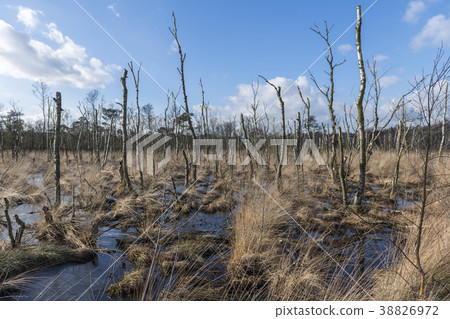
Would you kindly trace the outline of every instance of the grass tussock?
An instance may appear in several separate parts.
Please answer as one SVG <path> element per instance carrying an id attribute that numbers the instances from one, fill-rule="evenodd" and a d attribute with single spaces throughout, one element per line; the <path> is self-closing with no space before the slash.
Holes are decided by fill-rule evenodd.
<path id="1" fill-rule="evenodd" d="M 120 281 L 112 285 L 107 289 L 107 293 L 109 297 L 113 298 L 117 298 L 140 299 L 141 296 L 144 289 L 145 282 L 148 275 L 148 271 L 142 269 L 126 273 Z"/>
<path id="2" fill-rule="evenodd" d="M 95 252 L 89 249 L 71 249 L 65 246 L 55 245 L 33 245 L 5 251 L 0 251 L 0 267 L 1 271 L 0 275 L 0 279 L 7 279 L 18 275 L 27 272 L 50 266 L 58 265 L 71 262 L 76 263 L 84 263 L 90 261 L 96 257 Z"/>

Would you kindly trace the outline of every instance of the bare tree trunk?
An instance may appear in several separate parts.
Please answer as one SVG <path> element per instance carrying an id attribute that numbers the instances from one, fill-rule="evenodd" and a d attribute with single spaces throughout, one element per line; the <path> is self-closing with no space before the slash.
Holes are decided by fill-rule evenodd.
<path id="1" fill-rule="evenodd" d="M 81 141 L 82 135 L 84 128 L 84 117 L 81 121 L 80 126 L 80 130 L 77 141 L 77 161 L 80 163 L 82 163 L 82 158 Z"/>
<path id="2" fill-rule="evenodd" d="M 134 80 L 136 92 L 136 99 L 137 117 L 136 130 L 137 138 L 138 136 L 137 140 L 139 143 L 140 135 L 140 123 L 141 117 L 139 101 L 139 91 L 140 77 L 141 63 L 139 66 L 139 70 L 138 68 L 137 74 L 135 74 L 132 61 L 130 63 L 128 64 Z M 144 184 L 142 168 L 141 159 L 140 149 L 138 146 L 136 149 L 137 155 L 136 153 L 137 159 L 138 168 L 140 179 L 140 188 L 142 189 L 144 188 Z"/>
<path id="3" fill-rule="evenodd" d="M 123 74 L 121 78 L 121 82 L 123 91 L 123 100 L 122 104 L 118 103 L 122 108 L 122 149 L 121 172 L 121 181 L 124 191 L 132 191 L 132 188 L 128 173 L 127 158 L 127 151 L 126 147 L 127 137 L 127 95 L 128 93 L 126 83 L 127 73 L 127 69 L 124 69 Z"/>
<path id="4" fill-rule="evenodd" d="M 279 163 L 278 164 L 276 177 L 277 185 L 278 189 L 281 190 L 282 188 L 282 166 L 284 162 L 284 156 L 286 155 L 284 151 L 286 149 L 285 145 L 286 141 L 286 136 L 285 113 L 285 107 L 284 102 L 281 95 L 281 88 L 280 86 L 276 86 L 270 82 L 264 77 L 260 75 L 261 78 L 268 84 L 272 86 L 275 90 L 280 104 L 281 116 L 282 141 L 281 150 L 281 155 L 279 159 Z"/>
<path id="5" fill-rule="evenodd" d="M 10 238 L 12 248 L 16 247 L 15 246 L 15 239 L 13 235 L 11 220 L 9 214 L 9 202 L 7 198 L 4 198 L 4 206 L 5 204 L 4 212 L 7 224 L 9 238 Z"/>
<path id="6" fill-rule="evenodd" d="M 203 131 L 203 135 L 206 137 L 208 137 L 207 131 L 206 116 L 206 106 L 204 96 L 204 91 L 203 84 L 201 79 L 200 77 L 200 82 L 202 97 L 201 110 L 201 114 Z"/>
<path id="7" fill-rule="evenodd" d="M 447 81 L 444 99 L 444 106 L 442 122 L 441 136 L 441 140 L 439 150 L 439 157 L 443 156 L 442 155 L 443 148 L 445 143 L 446 135 L 446 129 L 445 131 L 446 125 L 446 113 L 447 109 L 448 93 L 448 83 Z"/>
<path id="8" fill-rule="evenodd" d="M 188 125 L 188 129 L 190 130 L 193 139 L 196 139 L 196 136 L 192 121 L 191 115 L 189 111 L 187 95 L 186 90 L 185 80 L 184 67 L 184 63 L 186 56 L 186 54 L 182 52 L 182 49 L 178 39 L 176 20 L 174 12 L 172 12 L 173 19 L 174 25 L 173 29 L 169 28 L 169 29 L 173 36 L 176 43 L 177 43 L 180 61 L 180 67 L 178 70 L 181 78 L 182 90 L 184 101 L 184 108 L 187 115 Z M 194 182 L 197 178 L 197 169 L 196 165 L 192 165 L 193 167 L 192 171 Z"/>
<path id="9" fill-rule="evenodd" d="M 357 47 L 358 62 L 360 73 L 361 82 L 360 87 L 358 98 L 356 104 L 358 115 L 359 139 L 359 150 L 360 154 L 359 173 L 359 182 L 357 191 L 354 198 L 354 203 L 355 207 L 359 210 L 361 209 L 362 199 L 364 195 L 365 188 L 366 166 L 366 142 L 365 127 L 364 110 L 363 103 L 366 85 L 366 78 L 364 66 L 364 62 L 362 54 L 361 41 L 361 6 L 357 5 L 357 10 L 356 43 Z"/>
<path id="10" fill-rule="evenodd" d="M 55 207 L 59 206 L 61 202 L 61 198 L 60 175 L 60 137 L 61 115 L 62 108 L 61 93 L 56 91 L 56 97 L 54 100 L 56 104 L 56 123 L 55 127 L 54 146 L 54 166 L 55 172 L 54 170 L 55 186 Z"/>
<path id="11" fill-rule="evenodd" d="M 426 206 L 428 193 L 427 188 L 428 174 L 429 158 L 431 147 L 431 111 L 430 116 L 428 121 L 428 125 L 426 138 L 426 142 L 425 157 L 423 169 L 422 194 L 421 208 L 420 213 L 415 253 L 416 261 L 420 276 L 419 299 L 422 299 L 424 291 L 425 285 L 425 278 L 426 274 L 424 270 L 421 262 L 420 251 L 422 239 L 423 227 Z"/>
<path id="12" fill-rule="evenodd" d="M 182 151 L 185 163 L 185 187 L 186 189 L 189 185 L 189 174 L 190 176 L 189 162 L 188 157 L 184 148 Z"/>
<path id="13" fill-rule="evenodd" d="M 98 118 L 99 114 L 99 110 L 95 108 L 93 108 L 93 117 L 94 115 L 93 122 L 93 152 L 95 152 L 96 162 L 99 163 L 100 163 L 100 150 L 99 131 Z"/>
<path id="14" fill-rule="evenodd" d="M 411 123 L 405 131 L 405 126 L 403 121 L 399 121 L 396 146 L 396 162 L 394 168 L 394 173 L 392 179 L 392 185 L 390 195 L 390 199 L 393 200 L 397 197 L 397 190 L 398 180 L 400 169 L 400 164 L 403 153 L 406 146 L 406 137 L 411 127 Z"/>
<path id="15" fill-rule="evenodd" d="M 245 139 L 248 141 L 248 134 L 246 129 L 245 126 L 243 114 L 241 112 L 240 117 L 240 122 L 242 131 Z M 252 159 L 249 151 L 247 147 L 247 155 L 250 159 L 250 178 L 254 178 L 254 172 L 253 161 Z"/>
<path id="16" fill-rule="evenodd" d="M 297 112 L 297 134 L 296 139 L 297 137 L 296 144 L 296 159 L 299 157 L 301 149 L 302 135 L 301 119 L 300 112 Z M 300 185 L 300 169 L 299 165 L 296 165 L 297 177 L 297 181 L 299 187 Z"/>
<path id="17" fill-rule="evenodd" d="M 50 99 L 48 99 L 47 104 L 47 132 L 46 137 L 47 135 L 47 161 L 49 162 L 51 159 L 51 151 L 52 153 L 51 146 L 50 127 L 50 121 L 51 113 L 50 115 L 51 110 L 51 106 Z"/>
<path id="18" fill-rule="evenodd" d="M 343 203 L 346 208 L 348 203 L 347 194 L 347 185 L 345 171 L 344 169 L 345 165 L 344 154 L 343 139 L 341 127 L 338 127 L 338 135 L 339 157 L 339 176 L 341 188 L 342 196 Z"/>
<path id="19" fill-rule="evenodd" d="M 302 101 L 304 105 L 306 110 L 306 114 L 307 118 L 306 119 L 305 126 L 307 133 L 308 139 L 311 139 L 310 130 L 310 100 L 308 96 L 306 99 L 306 101 L 303 97 L 301 90 L 299 86 L 297 86 L 298 92 Z"/>
<path id="20" fill-rule="evenodd" d="M 111 118 L 110 125 L 108 133 L 107 141 L 105 147 L 103 160 L 101 166 L 102 171 L 107 161 L 110 148 L 112 131 L 113 127 L 114 118 L 112 116 Z"/>

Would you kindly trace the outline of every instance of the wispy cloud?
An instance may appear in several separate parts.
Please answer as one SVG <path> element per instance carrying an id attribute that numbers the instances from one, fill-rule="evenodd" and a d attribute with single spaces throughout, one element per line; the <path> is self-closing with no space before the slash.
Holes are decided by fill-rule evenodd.
<path id="1" fill-rule="evenodd" d="M 419 34 L 416 35 L 412 40 L 410 44 L 416 50 L 429 46 L 438 46 L 442 44 L 446 45 L 450 44 L 450 18 L 442 14 L 439 14 L 429 19 Z"/>
<path id="2" fill-rule="evenodd" d="M 25 25 L 27 28 L 32 29 L 38 25 L 39 23 L 39 15 L 43 15 L 43 12 L 39 10 L 34 10 L 30 8 L 22 6 L 18 6 L 17 20 Z"/>
<path id="3" fill-rule="evenodd" d="M 44 32 L 44 35 L 51 40 L 56 42 L 57 43 L 61 44 L 62 43 L 65 41 L 64 37 L 61 31 L 58 30 L 56 25 L 55 23 L 51 23 L 46 25 L 48 32 Z"/>
<path id="4" fill-rule="evenodd" d="M 426 5 L 424 1 L 420 0 L 414 0 L 409 2 L 405 13 L 402 19 L 404 21 L 410 23 L 417 23 L 419 20 L 422 13 L 426 8 Z"/>
<path id="5" fill-rule="evenodd" d="M 178 46 L 175 40 L 173 40 L 169 48 L 171 52 L 178 52 Z"/>
<path id="6" fill-rule="evenodd" d="M 344 54 L 352 51 L 355 48 L 350 44 L 342 44 L 338 46 L 338 51 L 342 54 Z"/>
<path id="7" fill-rule="evenodd" d="M 116 9 L 114 4 L 112 4 L 107 7 L 107 8 L 113 12 L 113 13 L 116 17 L 120 17 L 120 15 Z"/>
<path id="8" fill-rule="evenodd" d="M 373 59 L 378 62 L 384 61 L 390 59 L 390 57 L 385 55 L 379 54 L 378 54 L 374 56 Z"/>
<path id="9" fill-rule="evenodd" d="M 401 80 L 400 78 L 394 75 L 390 75 L 392 76 L 384 76 L 380 78 L 380 83 L 381 87 L 385 88 L 393 86 L 400 82 Z"/>

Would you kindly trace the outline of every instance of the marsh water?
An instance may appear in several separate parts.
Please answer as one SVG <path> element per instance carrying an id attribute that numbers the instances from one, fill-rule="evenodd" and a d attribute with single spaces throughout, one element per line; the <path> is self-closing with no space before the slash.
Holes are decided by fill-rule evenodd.
<path id="1" fill-rule="evenodd" d="M 24 275 L 27 282 L 20 292 L 7 298 L 11 300 L 112 300 L 105 294 L 108 287 L 122 278 L 126 272 L 132 270 L 132 266 L 128 263 L 123 253 L 118 247 L 118 242 L 125 238 L 136 238 L 140 235 L 133 229 L 118 229 L 112 224 L 107 227 L 101 228 L 96 244 L 100 248 L 97 258 L 91 262 L 82 264 L 71 264 L 49 267 Z M 345 242 L 349 244 L 334 249 L 332 244 L 326 247 L 329 252 L 345 255 L 349 262 L 345 265 L 345 269 L 348 274 L 362 273 L 366 269 L 386 268 L 391 259 L 389 255 L 398 236 L 392 229 L 386 228 L 381 231 L 365 235 L 358 234 L 350 229 L 343 230 L 328 241 L 333 242 Z M 238 208 L 237 206 L 231 213 L 219 213 L 209 214 L 197 211 L 177 219 L 176 223 L 170 221 L 170 217 L 161 221 L 161 226 L 172 231 L 183 233 L 199 233 L 216 236 L 230 236 L 230 226 L 232 219 Z M 34 205 L 24 204 L 10 208 L 10 216 L 17 214 L 27 225 L 40 221 L 42 217 L 39 213 L 43 205 Z M 209 256 L 210 267 L 216 267 L 218 276 L 222 276 L 226 271 L 226 264 L 215 263 L 216 255 Z M 178 279 L 170 277 L 170 283 L 158 276 L 158 267 L 154 267 L 154 278 L 160 281 L 159 287 L 167 287 Z M 408 209 L 418 202 L 399 198 L 397 203 L 399 209 Z M 198 185 L 198 191 L 203 194 L 212 189 L 213 179 L 211 182 Z M 34 244 L 39 241 L 26 232 L 24 244 Z M 8 240 L 6 227 L 0 226 L 0 241 Z M 171 202 L 173 195 L 164 192 L 163 202 Z M 326 209 L 330 209 L 330 203 L 321 201 L 316 204 Z M 184 191 L 184 187 L 180 186 L 176 190 L 179 194 Z M 37 184 L 41 182 L 38 176 L 34 178 Z M 17 229 L 18 225 L 13 222 L 13 230 Z M 313 237 L 321 234 L 308 234 Z M 155 294 L 151 299 L 157 299 Z M 164 246 L 159 249 L 164 250 Z"/>
<path id="2" fill-rule="evenodd" d="M 127 234 L 118 229 L 112 228 L 103 228 L 96 244 L 101 248 L 110 249 L 109 253 L 99 252 L 97 258 L 89 263 L 81 264 L 67 264 L 60 266 L 55 266 L 42 269 L 29 274 L 27 278 L 29 282 L 20 293 L 11 298 L 18 300 L 110 300 L 105 291 L 111 284 L 122 278 L 125 272 L 130 270 L 131 266 L 127 263 L 125 258 L 121 256 L 123 252 L 116 250 L 117 240 L 126 237 Z"/>

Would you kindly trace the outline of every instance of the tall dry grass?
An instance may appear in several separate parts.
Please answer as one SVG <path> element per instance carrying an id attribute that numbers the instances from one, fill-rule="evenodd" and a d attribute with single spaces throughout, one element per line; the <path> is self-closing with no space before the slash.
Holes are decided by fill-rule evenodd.
<path id="1" fill-rule="evenodd" d="M 450 300 L 450 188 L 448 182 L 448 178 L 450 171 L 450 157 L 439 158 L 434 156 L 430 166 L 430 178 L 431 182 L 428 187 L 429 195 L 425 210 L 424 227 L 420 255 L 422 265 L 427 275 L 426 290 L 423 298 L 427 300 Z M 411 221 L 408 225 L 408 230 L 405 235 L 405 244 L 403 250 L 404 254 L 396 252 L 397 261 L 389 270 L 379 273 L 374 292 L 377 299 L 386 300 L 416 300 L 420 279 L 416 266 L 415 251 L 417 242 L 419 217 L 417 211 L 409 217 Z M 420 168 L 415 167 L 415 171 L 420 173 Z"/>

